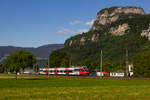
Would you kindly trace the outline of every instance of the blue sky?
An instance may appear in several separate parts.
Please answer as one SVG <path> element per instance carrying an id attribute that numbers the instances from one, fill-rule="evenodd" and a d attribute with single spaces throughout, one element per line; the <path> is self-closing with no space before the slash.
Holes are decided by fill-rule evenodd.
<path id="1" fill-rule="evenodd" d="M 25 47 L 37 47 L 43 45 L 57 43 L 64 43 L 66 39 L 77 34 L 80 34 L 89 30 L 91 26 L 93 20 L 96 19 L 96 15 L 99 10 L 113 6 L 133 6 L 142 7 L 145 11 L 146 13 L 150 13 L 150 0 L 0 0 L 0 46 L 7 46 L 9 45 Z"/>

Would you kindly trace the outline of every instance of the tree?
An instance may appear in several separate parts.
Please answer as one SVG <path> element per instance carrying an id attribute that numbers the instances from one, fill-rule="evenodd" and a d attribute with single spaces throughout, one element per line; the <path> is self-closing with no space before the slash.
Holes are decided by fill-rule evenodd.
<path id="1" fill-rule="evenodd" d="M 87 66 L 89 71 L 89 72 L 96 71 L 94 70 L 98 69 L 99 65 L 99 62 L 95 61 L 92 61 L 92 60 L 88 58 L 86 59 L 79 64 L 81 66 Z"/>
<path id="2" fill-rule="evenodd" d="M 69 64 L 69 57 L 66 56 L 66 57 L 62 59 L 61 64 L 60 66 L 65 67 L 71 66 Z"/>
<path id="3" fill-rule="evenodd" d="M 114 66 L 111 62 L 107 61 L 104 61 L 106 62 L 103 62 L 103 71 L 108 72 L 110 72 L 114 71 Z"/>
<path id="4" fill-rule="evenodd" d="M 4 67 L 2 63 L 2 58 L 0 56 L 0 73 L 3 73 L 4 71 Z"/>
<path id="5" fill-rule="evenodd" d="M 32 67 L 34 63 L 35 65 L 36 61 L 36 58 L 30 53 L 23 50 L 17 50 L 17 51 L 9 55 L 7 59 L 4 64 L 4 65 L 6 68 L 8 72 L 15 72 L 15 79 L 17 79 L 17 73 L 20 71 L 21 67 L 24 71 L 24 68 L 28 67 Z"/>
<path id="6" fill-rule="evenodd" d="M 135 56 L 133 63 L 134 67 L 134 75 L 140 77 L 149 77 L 150 75 L 150 53 L 148 52 L 142 52 L 144 53 L 139 53 L 139 54 Z"/>
<path id="7" fill-rule="evenodd" d="M 2 64 L 0 62 L 0 73 L 3 73 L 4 72 L 4 68 Z"/>
<path id="8" fill-rule="evenodd" d="M 50 67 L 68 67 L 69 65 L 69 57 L 68 56 L 64 51 L 60 50 L 55 50 L 57 51 L 53 51 L 49 57 Z"/>

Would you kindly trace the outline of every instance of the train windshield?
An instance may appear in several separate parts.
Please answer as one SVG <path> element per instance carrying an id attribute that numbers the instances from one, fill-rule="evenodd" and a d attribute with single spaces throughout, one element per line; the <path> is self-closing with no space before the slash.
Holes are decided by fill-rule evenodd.
<path id="1" fill-rule="evenodd" d="M 73 71 L 86 71 L 83 69 L 76 69 Z"/>
<path id="2" fill-rule="evenodd" d="M 43 69 L 40 69 L 40 71 L 43 71 Z"/>

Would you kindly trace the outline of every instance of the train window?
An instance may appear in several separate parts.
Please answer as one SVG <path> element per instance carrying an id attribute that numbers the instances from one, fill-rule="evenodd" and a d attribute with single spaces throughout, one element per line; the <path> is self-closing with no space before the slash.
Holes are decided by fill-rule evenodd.
<path id="1" fill-rule="evenodd" d="M 54 70 L 54 72 L 57 72 L 57 70 Z"/>
<path id="2" fill-rule="evenodd" d="M 42 71 L 45 72 L 49 72 L 46 70 Z"/>
<path id="3" fill-rule="evenodd" d="M 55 70 L 53 71 L 58 73 L 59 71 L 60 70 Z"/>
<path id="4" fill-rule="evenodd" d="M 70 70 L 68 71 L 71 73 L 74 71 Z"/>
<path id="5" fill-rule="evenodd" d="M 76 69 L 73 71 L 85 71 L 82 69 Z"/>
<path id="6" fill-rule="evenodd" d="M 50 70 L 50 73 L 53 73 L 53 70 Z"/>
<path id="7" fill-rule="evenodd" d="M 63 73 L 63 70 L 60 70 L 60 73 Z"/>
<path id="8" fill-rule="evenodd" d="M 66 73 L 70 71 L 68 70 L 63 71 Z"/>

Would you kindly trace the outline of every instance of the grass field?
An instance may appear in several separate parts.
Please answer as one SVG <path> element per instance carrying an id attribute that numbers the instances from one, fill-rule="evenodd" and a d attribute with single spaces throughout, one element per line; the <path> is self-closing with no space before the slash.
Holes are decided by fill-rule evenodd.
<path id="1" fill-rule="evenodd" d="M 150 80 L 129 80 L 113 79 L 109 79 L 89 78 L 85 78 L 65 77 L 55 77 L 39 76 L 20 76 L 17 81 L 13 79 L 14 77 L 12 76 L 0 75 L 0 100 L 150 100 Z"/>

